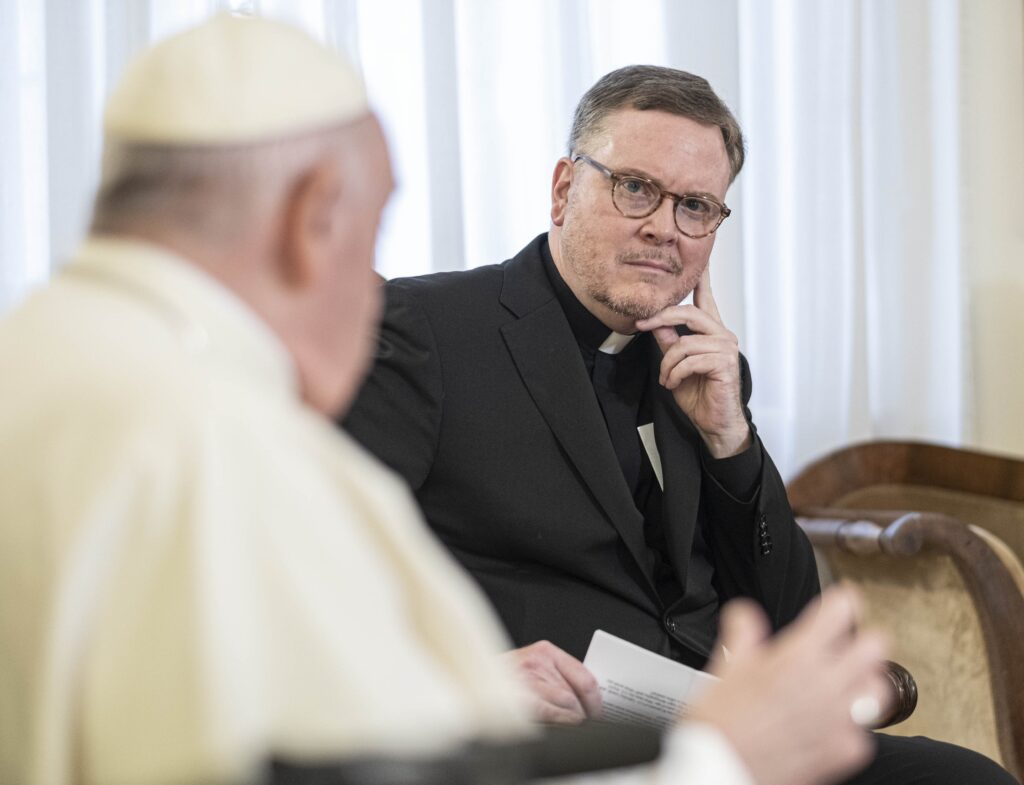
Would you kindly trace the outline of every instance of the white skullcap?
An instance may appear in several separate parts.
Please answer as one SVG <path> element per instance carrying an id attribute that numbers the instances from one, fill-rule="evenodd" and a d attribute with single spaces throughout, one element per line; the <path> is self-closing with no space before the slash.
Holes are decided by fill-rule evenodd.
<path id="1" fill-rule="evenodd" d="M 289 25 L 257 18 L 220 14 L 207 22 L 161 42 L 146 51 L 131 63 L 108 101 L 104 117 L 104 131 L 109 137 L 127 141 L 172 144 L 219 144 L 261 141 L 344 123 L 369 111 L 362 81 L 350 64 L 339 54 Z"/>

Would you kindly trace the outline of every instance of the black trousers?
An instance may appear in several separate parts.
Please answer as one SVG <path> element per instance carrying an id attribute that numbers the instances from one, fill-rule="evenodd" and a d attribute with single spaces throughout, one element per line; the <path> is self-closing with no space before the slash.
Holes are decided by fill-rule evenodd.
<path id="1" fill-rule="evenodd" d="M 846 781 L 846 785 L 1018 785 L 1017 780 L 996 763 L 978 753 L 950 744 L 923 737 L 900 737 L 876 733 L 877 751 L 875 758 L 866 769 Z"/>

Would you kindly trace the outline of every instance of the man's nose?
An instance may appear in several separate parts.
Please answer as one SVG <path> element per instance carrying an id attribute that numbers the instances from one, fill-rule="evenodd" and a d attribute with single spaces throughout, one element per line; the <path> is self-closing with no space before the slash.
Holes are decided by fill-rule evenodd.
<path id="1" fill-rule="evenodd" d="M 677 227 L 675 223 L 675 205 L 673 200 L 665 198 L 654 212 L 645 218 L 642 230 L 644 239 L 652 243 L 660 245 L 674 243 L 677 238 Z"/>

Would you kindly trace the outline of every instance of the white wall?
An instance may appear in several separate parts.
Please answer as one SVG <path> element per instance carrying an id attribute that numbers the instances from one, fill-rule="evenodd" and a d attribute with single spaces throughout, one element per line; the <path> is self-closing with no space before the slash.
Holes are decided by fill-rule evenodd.
<path id="1" fill-rule="evenodd" d="M 963 194 L 949 194 L 950 211 L 969 210 L 964 242 L 969 328 L 973 359 L 973 445 L 987 450 L 1024 455 L 1024 5 L 1018 0 L 989 0 L 962 3 L 962 112 Z"/>

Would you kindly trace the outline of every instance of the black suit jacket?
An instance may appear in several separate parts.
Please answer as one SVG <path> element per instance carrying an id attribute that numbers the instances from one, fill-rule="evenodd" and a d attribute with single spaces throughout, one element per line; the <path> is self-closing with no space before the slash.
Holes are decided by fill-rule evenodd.
<path id="1" fill-rule="evenodd" d="M 644 544 L 642 517 L 624 480 L 579 348 L 544 269 L 540 248 L 547 238 L 543 234 L 505 264 L 393 281 L 387 284 L 380 356 L 344 424 L 353 436 L 403 476 L 412 487 L 432 528 L 487 593 L 518 646 L 546 638 L 581 659 L 595 629 L 601 628 L 651 650 L 700 663 L 708 653 L 662 603 L 655 591 L 650 553 Z M 656 391 L 653 418 L 664 475 L 663 504 L 668 551 L 680 585 L 686 588 L 694 543 L 704 539 L 714 571 L 713 584 L 721 600 L 742 594 L 764 605 L 775 628 L 789 621 L 819 588 L 811 548 L 794 522 L 779 475 L 765 453 L 757 497 L 745 504 L 733 498 L 703 469 L 700 437 L 666 390 L 657 385 L 657 361 L 650 363 Z M 750 397 L 750 383 L 744 360 L 744 402 Z"/>

